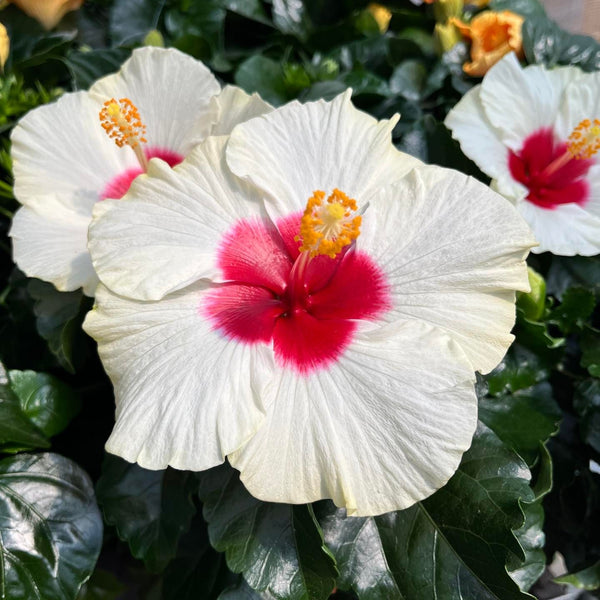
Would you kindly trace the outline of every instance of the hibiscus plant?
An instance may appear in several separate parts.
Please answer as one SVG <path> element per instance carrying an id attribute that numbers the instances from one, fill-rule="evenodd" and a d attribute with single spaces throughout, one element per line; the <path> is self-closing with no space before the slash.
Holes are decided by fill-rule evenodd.
<path id="1" fill-rule="evenodd" d="M 0 600 L 504 600 L 599 597 L 600 560 L 600 42 L 566 31 L 549 19 L 539 0 L 338 0 L 59 0 L 50 2 L 15 0 L 0 7 L 0 273 Z"/>

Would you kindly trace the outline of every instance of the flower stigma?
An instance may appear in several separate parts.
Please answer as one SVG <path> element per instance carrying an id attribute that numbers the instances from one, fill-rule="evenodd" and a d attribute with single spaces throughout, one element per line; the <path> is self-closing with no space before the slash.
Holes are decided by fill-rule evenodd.
<path id="1" fill-rule="evenodd" d="M 308 201 L 300 223 L 300 233 L 295 239 L 302 242 L 299 251 L 307 253 L 311 259 L 321 254 L 334 258 L 360 235 L 361 216 L 357 214 L 357 202 L 338 189 L 334 189 L 330 196 L 325 200 L 325 191 L 316 190 Z"/>
<path id="2" fill-rule="evenodd" d="M 145 143 L 146 126 L 142 122 L 137 108 L 129 98 L 122 98 L 118 101 L 113 98 L 104 103 L 103 107 L 99 114 L 101 125 L 109 137 L 113 139 L 118 147 L 122 147 L 126 145 L 132 148 L 144 172 L 147 171 L 148 161 L 141 147 L 141 143 Z"/>

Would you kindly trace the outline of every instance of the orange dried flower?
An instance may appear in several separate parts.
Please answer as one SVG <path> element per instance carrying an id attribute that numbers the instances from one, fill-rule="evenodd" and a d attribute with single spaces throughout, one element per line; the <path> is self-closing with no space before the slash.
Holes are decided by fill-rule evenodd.
<path id="1" fill-rule="evenodd" d="M 468 24 L 456 18 L 449 19 L 460 31 L 463 36 L 471 41 L 471 61 L 463 66 L 463 70 L 469 75 L 475 77 L 482 76 L 507 53 L 514 51 L 520 59 L 524 57 L 521 30 L 525 18 L 509 11 L 496 12 L 486 11 L 477 16 Z"/>

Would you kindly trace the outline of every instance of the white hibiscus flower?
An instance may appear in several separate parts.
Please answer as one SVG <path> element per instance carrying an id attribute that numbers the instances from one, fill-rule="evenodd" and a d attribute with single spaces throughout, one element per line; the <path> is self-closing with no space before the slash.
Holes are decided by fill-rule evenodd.
<path id="1" fill-rule="evenodd" d="M 567 66 L 548 70 L 541 66 L 522 67 L 513 53 L 504 58 L 486 74 L 482 83 L 470 90 L 449 113 L 445 122 L 461 145 L 462 151 L 493 179 L 493 187 L 512 201 L 531 227 L 540 244 L 533 252 L 549 251 L 561 255 L 594 255 L 600 253 L 600 164 L 595 153 L 600 147 L 600 73 L 584 73 L 576 67 Z"/>
<path id="2" fill-rule="evenodd" d="M 477 402 L 473 386 L 475 370 L 489 371 L 500 361 L 511 341 L 515 291 L 528 289 L 525 255 L 535 240 L 510 203 L 484 185 L 457 172 L 428 166 L 394 149 L 389 135 L 397 119 L 379 122 L 354 108 L 347 93 L 330 102 L 292 104 L 235 127 L 230 137 L 211 137 L 196 148 L 183 163 L 172 170 L 161 164 L 150 165 L 149 177 L 137 178 L 123 202 L 108 201 L 96 204 L 90 232 L 90 252 L 101 281 L 95 309 L 88 315 L 84 328 L 98 341 L 100 355 L 116 389 L 116 424 L 106 450 L 148 468 L 208 469 L 229 457 L 250 492 L 261 500 L 302 503 L 329 497 L 355 515 L 372 515 L 409 506 L 442 486 L 456 469 L 471 440 L 477 421 Z"/>
<path id="3" fill-rule="evenodd" d="M 147 47 L 135 50 L 119 72 L 100 79 L 89 90 L 65 94 L 56 102 L 33 110 L 21 120 L 12 133 L 12 152 L 15 182 L 14 193 L 23 207 L 16 213 L 10 234 L 13 240 L 15 262 L 27 275 L 52 282 L 59 290 L 68 291 L 81 287 L 87 295 L 93 295 L 98 282 L 87 251 L 87 230 L 94 204 L 105 198 L 121 198 L 135 177 L 146 170 L 149 158 L 159 158 L 172 166 L 179 163 L 197 143 L 213 132 L 228 133 L 238 121 L 272 109 L 268 104 L 233 87 L 225 88 L 219 97 L 220 87 L 216 79 L 202 63 L 176 50 Z M 103 123 L 98 119 L 102 110 Z"/>

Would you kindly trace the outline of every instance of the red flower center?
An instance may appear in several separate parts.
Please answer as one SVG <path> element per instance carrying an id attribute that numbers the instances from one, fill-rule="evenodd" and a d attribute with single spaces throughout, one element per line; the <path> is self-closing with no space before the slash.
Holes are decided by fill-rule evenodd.
<path id="1" fill-rule="evenodd" d="M 276 227 L 259 219 L 240 220 L 225 235 L 218 252 L 218 264 L 227 283 L 216 286 L 210 293 L 201 310 L 211 321 L 215 328 L 231 339 L 247 343 L 272 343 L 277 363 L 303 374 L 326 367 L 339 358 L 351 341 L 359 320 L 374 320 L 390 307 L 388 286 L 381 270 L 364 252 L 347 248 L 334 258 L 324 255 L 310 258 L 308 252 L 299 253 L 300 242 L 293 240 L 300 228 L 301 213 L 278 220 Z"/>
<path id="2" fill-rule="evenodd" d="M 115 177 L 108 183 L 100 194 L 99 200 L 109 199 L 121 199 L 129 189 L 134 179 L 145 171 L 140 167 L 135 167 L 126 170 Z M 144 148 L 144 153 L 147 159 L 155 158 L 159 158 L 165 161 L 169 166 L 173 167 L 182 162 L 184 157 L 173 151 L 160 148 Z"/>
<path id="3" fill-rule="evenodd" d="M 552 130 L 548 128 L 542 128 L 525 139 L 523 146 L 519 152 L 509 151 L 509 167 L 512 177 L 527 187 L 529 191 L 526 199 L 542 208 L 553 209 L 563 204 L 572 203 L 584 205 L 589 197 L 589 185 L 585 178 L 594 161 L 589 159 L 568 157 L 568 160 L 562 160 L 568 149 L 568 143 L 557 141 Z"/>

